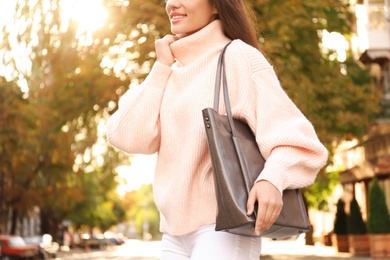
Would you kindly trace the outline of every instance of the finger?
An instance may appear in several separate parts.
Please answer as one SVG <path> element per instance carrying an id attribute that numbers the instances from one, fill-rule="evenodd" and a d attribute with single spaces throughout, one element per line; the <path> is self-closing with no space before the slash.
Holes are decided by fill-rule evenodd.
<path id="1" fill-rule="evenodd" d="M 271 214 L 267 215 L 263 223 L 263 225 L 261 228 L 261 232 L 264 232 L 265 230 L 269 230 L 278 218 L 280 214 L 281 210 L 282 209 L 278 206 L 274 207 L 273 211 L 272 209 L 271 211 L 272 206 L 268 208 L 267 213 L 273 212 Z"/>
<path id="2" fill-rule="evenodd" d="M 158 39 L 156 40 L 155 43 L 156 46 L 167 46 L 167 47 L 174 42 L 179 39 L 179 37 L 172 35 L 167 35 L 163 37 L 164 38 Z"/>
<path id="3" fill-rule="evenodd" d="M 177 34 L 176 37 L 177 35 L 178 39 L 179 39 L 183 38 L 189 35 L 185 34 Z"/>
<path id="4" fill-rule="evenodd" d="M 274 223 L 275 219 L 276 221 L 279 215 L 278 213 L 272 213 L 272 214 L 271 218 Z"/>
<path id="5" fill-rule="evenodd" d="M 259 236 L 262 231 L 262 227 L 266 217 L 267 211 L 267 204 L 264 204 L 261 200 L 260 192 L 255 188 L 251 190 L 249 194 L 247 206 L 248 210 L 248 215 L 254 214 L 253 213 L 255 208 L 254 207 L 254 206 L 257 201 L 258 205 L 257 214 L 256 218 L 255 227 L 255 235 Z"/>
<path id="6" fill-rule="evenodd" d="M 253 214 L 254 210 L 254 206 L 256 202 L 257 198 L 256 197 L 256 192 L 255 194 L 254 190 L 251 190 L 248 197 L 247 204 L 247 215 L 249 216 Z"/>
<path id="7" fill-rule="evenodd" d="M 269 221 L 266 225 L 265 229 L 262 231 L 270 229 L 275 222 L 278 218 L 279 214 L 274 211 L 270 217 L 269 216 Z"/>
<path id="8" fill-rule="evenodd" d="M 268 214 L 270 214 L 269 211 L 268 205 L 264 203 L 260 200 L 258 200 L 258 206 L 256 219 L 255 232 L 256 235 L 260 235 L 260 234 L 264 229 L 264 224 L 266 223 L 267 215 Z"/>
<path id="9" fill-rule="evenodd" d="M 273 202 L 270 202 L 260 201 L 259 205 L 260 204 L 264 206 L 258 210 L 258 218 L 256 224 L 256 231 L 261 233 L 270 228 L 276 220 L 278 218 L 279 214 L 278 212 L 280 211 L 279 206 Z"/>
<path id="10" fill-rule="evenodd" d="M 267 213 L 267 210 L 263 208 L 259 208 L 257 215 L 255 229 L 255 234 L 259 236 L 264 230 L 265 229 L 264 225 Z"/>
<path id="11" fill-rule="evenodd" d="M 162 39 L 170 44 L 178 40 L 179 38 L 178 36 L 172 35 L 167 35 L 162 38 Z"/>

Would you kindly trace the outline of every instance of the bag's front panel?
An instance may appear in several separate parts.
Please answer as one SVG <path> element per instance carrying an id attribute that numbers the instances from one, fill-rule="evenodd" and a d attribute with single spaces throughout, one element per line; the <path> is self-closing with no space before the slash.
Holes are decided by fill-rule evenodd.
<path id="1" fill-rule="evenodd" d="M 216 191 L 219 205 L 217 218 L 216 229 L 221 230 L 226 230 L 233 227 L 242 226 L 254 219 L 246 215 L 246 205 L 248 194 L 244 188 L 245 186 L 237 156 L 228 125 L 226 116 L 221 116 L 212 109 L 208 109 L 207 113 L 204 113 L 204 117 L 209 119 L 205 122 L 209 127 L 206 126 L 206 131 L 209 141 L 210 150 L 212 155 L 212 159 L 215 177 L 215 182 L 217 186 Z"/>

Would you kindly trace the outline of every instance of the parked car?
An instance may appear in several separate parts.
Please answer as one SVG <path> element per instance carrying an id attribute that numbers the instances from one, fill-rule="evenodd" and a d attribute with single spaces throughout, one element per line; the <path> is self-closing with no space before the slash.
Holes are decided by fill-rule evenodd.
<path id="1" fill-rule="evenodd" d="M 111 245 L 120 245 L 124 244 L 124 240 L 122 238 L 116 237 L 109 237 L 111 238 L 107 238 L 108 244 Z"/>
<path id="2" fill-rule="evenodd" d="M 43 235 L 27 237 L 24 238 L 26 244 L 30 245 L 34 245 L 39 247 L 39 258 L 41 259 L 45 259 L 56 258 L 58 252 L 60 248 L 59 244 L 56 242 L 52 241 L 52 236 L 48 234 Z"/>
<path id="3" fill-rule="evenodd" d="M 39 251 L 39 247 L 35 245 L 27 245 L 23 239 L 22 237 L 14 235 L 0 235 L 0 237 L 1 257 L 4 259 L 39 259 L 38 255 Z"/>
<path id="4" fill-rule="evenodd" d="M 103 234 L 104 239 L 105 237 L 109 245 L 121 245 L 125 243 L 124 238 L 125 237 L 121 234 L 116 233 L 108 231 Z"/>
<path id="5" fill-rule="evenodd" d="M 91 238 L 81 239 L 81 246 L 84 248 L 99 249 L 107 247 L 109 245 L 109 241 L 105 238 L 97 237 L 93 237 Z"/>

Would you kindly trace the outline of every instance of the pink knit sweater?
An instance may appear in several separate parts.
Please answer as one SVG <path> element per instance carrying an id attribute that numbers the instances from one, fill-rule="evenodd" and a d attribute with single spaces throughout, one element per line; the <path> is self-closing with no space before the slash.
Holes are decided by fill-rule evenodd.
<path id="1" fill-rule="evenodd" d="M 202 109 L 213 106 L 214 84 L 218 56 L 224 45 L 230 41 L 223 33 L 220 21 L 216 20 L 201 30 L 172 44 L 171 48 L 176 61 L 171 68 L 156 61 L 146 80 L 140 85 L 132 88 L 120 98 L 118 110 L 109 118 L 107 125 L 107 134 L 110 144 L 130 154 L 147 154 L 158 153 L 153 186 L 156 205 L 160 211 L 161 223 L 160 230 L 173 235 L 181 235 L 192 231 L 202 226 L 215 223 L 217 205 L 215 196 L 212 167 L 201 113 Z M 235 40 L 227 49 L 226 59 L 230 98 L 234 117 L 244 119 L 256 134 L 259 147 L 266 161 L 265 168 L 258 179 L 265 179 L 272 183 L 280 190 L 306 186 L 312 184 L 320 168 L 324 166 L 327 159 L 327 151 L 318 139 L 312 125 L 287 96 L 281 87 L 272 67 L 260 52 L 239 40 Z M 224 113 L 224 109 L 221 105 L 220 112 Z"/>

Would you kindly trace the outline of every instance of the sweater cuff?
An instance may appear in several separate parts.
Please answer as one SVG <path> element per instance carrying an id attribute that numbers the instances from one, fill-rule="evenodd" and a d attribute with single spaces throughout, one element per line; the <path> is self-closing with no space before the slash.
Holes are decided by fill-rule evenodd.
<path id="1" fill-rule="evenodd" d="M 316 153 L 306 149 L 288 146 L 284 146 L 282 147 L 278 147 L 273 150 L 271 155 L 267 160 L 264 169 L 256 180 L 256 182 L 262 180 L 267 180 L 278 188 L 281 193 L 286 189 L 292 189 L 305 187 L 311 185 L 314 181 L 319 170 L 326 160 L 326 153 Z"/>

